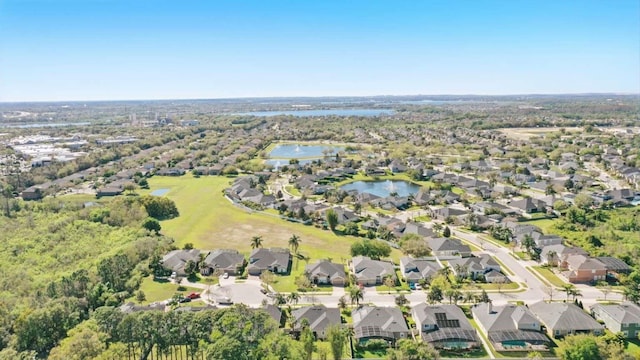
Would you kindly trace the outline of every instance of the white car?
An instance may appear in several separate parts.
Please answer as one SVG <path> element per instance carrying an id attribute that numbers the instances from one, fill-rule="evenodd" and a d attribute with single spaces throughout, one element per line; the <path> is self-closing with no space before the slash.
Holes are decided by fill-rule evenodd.
<path id="1" fill-rule="evenodd" d="M 225 272 L 222 277 L 224 279 L 228 279 L 229 278 L 229 274 Z"/>

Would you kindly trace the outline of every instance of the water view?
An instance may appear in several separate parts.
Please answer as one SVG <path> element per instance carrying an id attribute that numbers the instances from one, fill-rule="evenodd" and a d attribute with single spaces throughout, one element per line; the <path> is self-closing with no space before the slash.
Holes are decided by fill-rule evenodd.
<path id="1" fill-rule="evenodd" d="M 270 159 L 265 161 L 265 165 L 270 165 L 277 169 L 281 168 L 283 166 L 288 166 L 289 164 L 289 159 Z M 301 165 L 304 165 L 310 163 L 314 160 L 318 160 L 316 159 L 304 159 L 297 162 Z"/>
<path id="2" fill-rule="evenodd" d="M 269 157 L 273 159 L 286 159 L 317 158 L 321 158 L 327 155 L 334 155 L 338 152 L 345 150 L 345 147 L 341 146 L 310 145 L 282 144 L 277 146 L 269 153 Z"/>
<path id="3" fill-rule="evenodd" d="M 306 110 L 284 111 L 260 111 L 241 113 L 235 115 L 239 115 L 260 116 L 267 117 L 282 115 L 288 115 L 300 117 L 313 116 L 356 116 L 373 117 L 383 115 L 391 115 L 395 113 L 395 111 L 391 109 L 326 109 L 322 110 Z"/>
<path id="4" fill-rule="evenodd" d="M 420 190 L 420 186 L 407 181 L 397 180 L 387 180 L 385 181 L 358 181 L 347 184 L 341 187 L 341 190 L 349 191 L 354 190 L 371 194 L 382 197 L 387 197 L 392 193 L 396 193 L 400 196 L 407 196 L 415 194 Z"/>

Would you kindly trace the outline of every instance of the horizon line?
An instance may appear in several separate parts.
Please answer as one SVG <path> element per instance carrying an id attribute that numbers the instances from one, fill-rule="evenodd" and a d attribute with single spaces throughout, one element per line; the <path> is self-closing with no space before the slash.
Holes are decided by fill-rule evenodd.
<path id="1" fill-rule="evenodd" d="M 62 103 L 67 102 L 72 103 L 87 102 L 85 103 L 98 102 L 113 102 L 172 101 L 195 101 L 218 100 L 237 100 L 270 99 L 309 99 L 332 98 L 370 98 L 393 97 L 497 97 L 540 96 L 603 96 L 607 95 L 616 96 L 640 96 L 640 92 L 581 92 L 577 93 L 524 93 L 502 94 L 475 94 L 471 93 L 467 94 L 405 94 L 351 95 L 327 95 L 307 96 L 303 95 L 297 96 L 244 96 L 240 97 L 182 98 L 158 98 L 118 99 L 68 100 L 38 100 L 0 101 L 0 104 L 17 104 L 40 103 Z"/>

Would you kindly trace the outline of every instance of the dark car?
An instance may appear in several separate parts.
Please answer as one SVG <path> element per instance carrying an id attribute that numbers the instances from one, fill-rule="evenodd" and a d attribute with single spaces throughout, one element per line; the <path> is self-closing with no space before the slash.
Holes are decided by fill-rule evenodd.
<path id="1" fill-rule="evenodd" d="M 185 297 L 179 300 L 180 303 L 184 303 L 191 302 L 192 299 L 188 297 Z"/>

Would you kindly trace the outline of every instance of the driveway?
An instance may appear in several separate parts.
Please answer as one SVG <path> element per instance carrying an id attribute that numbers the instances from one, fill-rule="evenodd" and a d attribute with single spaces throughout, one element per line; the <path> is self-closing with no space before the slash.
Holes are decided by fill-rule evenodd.
<path id="1" fill-rule="evenodd" d="M 261 307 L 263 300 L 268 299 L 265 294 L 261 293 L 262 286 L 260 281 L 255 279 L 248 279 L 243 282 L 236 282 L 235 277 L 230 276 L 227 280 L 220 277 L 219 284 L 211 286 L 207 289 L 206 299 L 217 304 L 217 299 L 226 297 L 230 298 L 233 303 L 241 303 L 251 307 Z"/>

